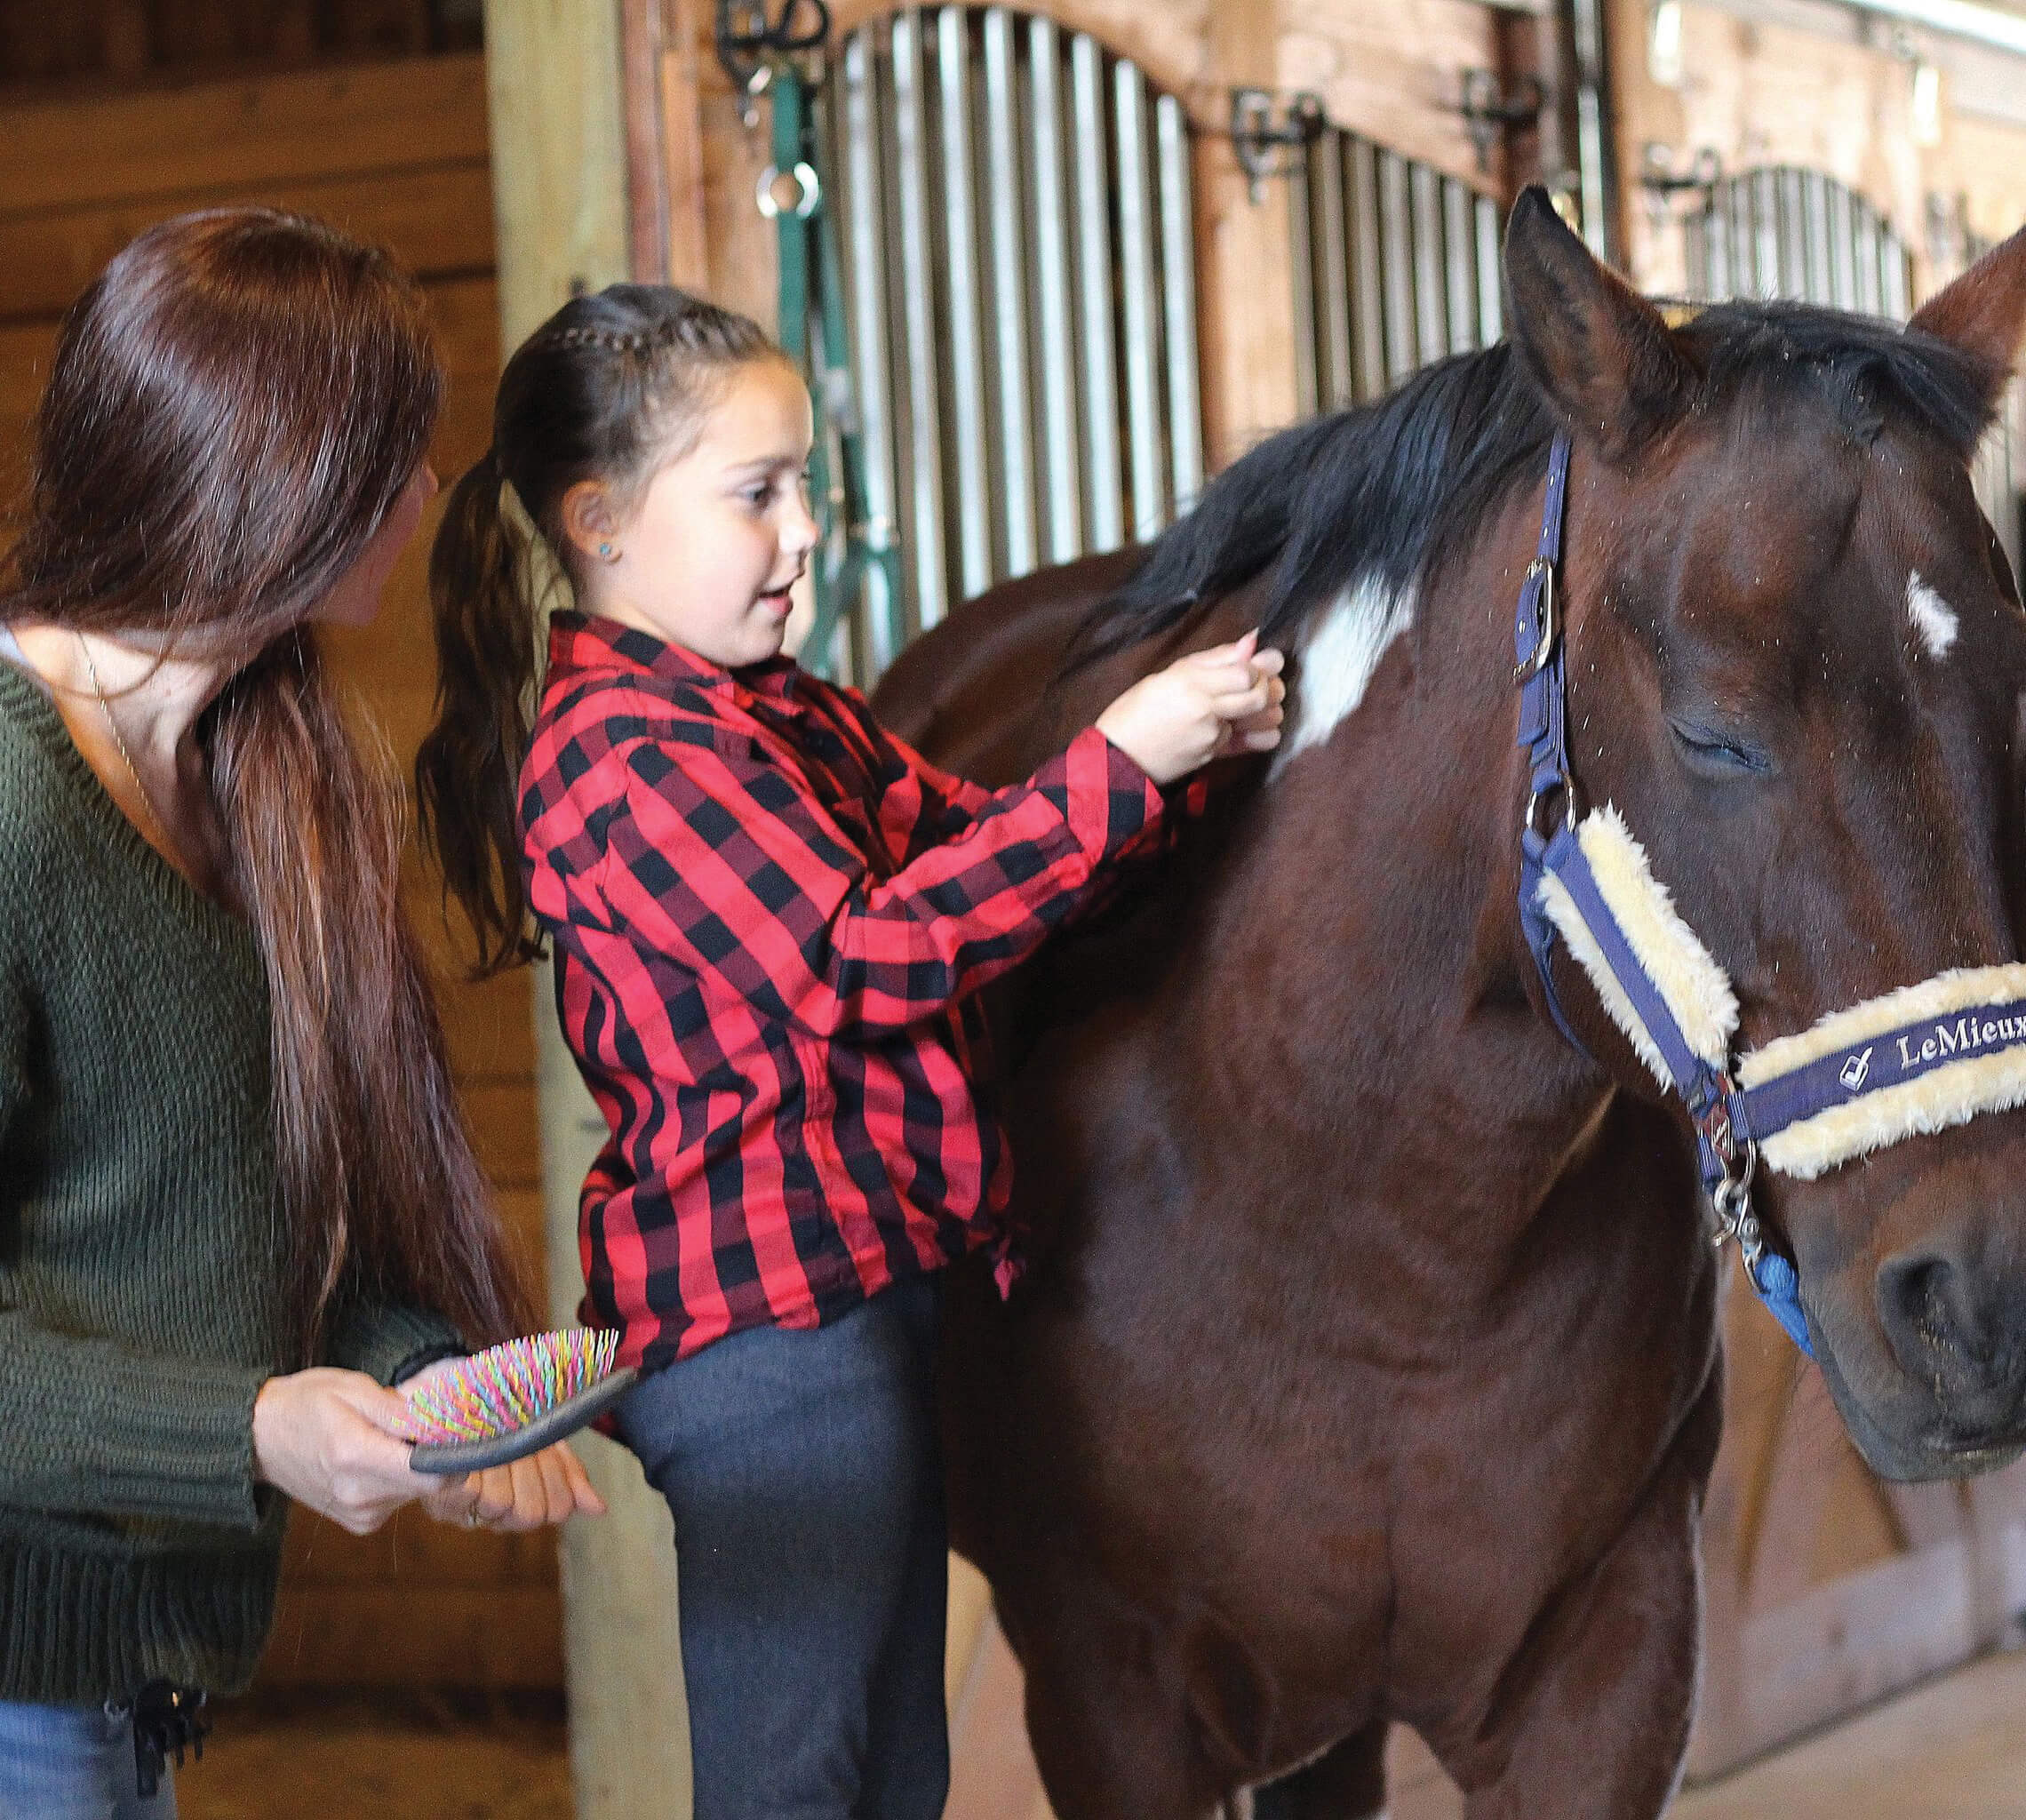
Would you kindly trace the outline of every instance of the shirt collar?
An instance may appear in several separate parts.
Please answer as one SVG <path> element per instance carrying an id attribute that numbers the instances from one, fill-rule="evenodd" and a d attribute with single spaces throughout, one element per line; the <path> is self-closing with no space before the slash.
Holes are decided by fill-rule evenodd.
<path id="1" fill-rule="evenodd" d="M 803 706 L 796 685 L 802 674 L 794 659 L 783 656 L 732 670 L 718 666 L 682 646 L 605 617 L 570 610 L 555 611 L 550 619 L 549 675 L 569 670 L 626 669 L 715 692 L 743 706 L 757 698 L 785 711 L 799 712 Z"/>

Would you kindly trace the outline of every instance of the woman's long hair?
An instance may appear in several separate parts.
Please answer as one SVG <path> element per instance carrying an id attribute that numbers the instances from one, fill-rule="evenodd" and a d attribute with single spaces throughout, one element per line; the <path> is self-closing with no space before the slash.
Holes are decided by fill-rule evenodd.
<path id="1" fill-rule="evenodd" d="M 625 500 L 634 496 L 658 467 L 692 445 L 718 385 L 738 364 L 781 355 L 754 322 L 671 287 L 618 283 L 567 303 L 526 340 L 506 365 L 497 394 L 491 448 L 454 487 L 435 539 L 429 571 L 438 661 L 437 716 L 416 761 L 422 834 L 476 937 L 478 976 L 496 973 L 538 954 L 524 897 L 515 788 L 531 725 L 541 624 L 551 603 L 567 603 L 578 558 L 562 526 L 562 498 L 579 481 L 602 481 Z"/>
<path id="2" fill-rule="evenodd" d="M 398 782 L 358 752 L 307 617 L 359 555 L 423 460 L 443 389 L 419 288 L 385 255 L 311 220 L 260 208 L 191 213 L 149 229 L 116 256 L 66 316 L 36 419 L 30 491 L 0 603 L 0 618 L 107 635 L 142 632 L 235 667 L 197 728 L 268 982 L 277 1186 L 293 1249 L 283 1309 L 300 1361 L 316 1358 L 335 1300 L 358 1294 L 441 1310 L 474 1345 L 505 1337 L 530 1313 L 459 1110 L 430 986 L 397 900 L 405 815 Z"/>

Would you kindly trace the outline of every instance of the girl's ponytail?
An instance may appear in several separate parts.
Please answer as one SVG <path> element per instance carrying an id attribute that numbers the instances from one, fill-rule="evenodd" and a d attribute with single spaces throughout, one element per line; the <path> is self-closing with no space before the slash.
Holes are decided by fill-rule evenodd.
<path id="1" fill-rule="evenodd" d="M 476 978 L 497 973 L 539 954 L 524 898 L 517 817 L 517 778 L 530 733 L 543 627 L 552 606 L 572 604 L 572 552 L 562 530 L 562 500 L 570 486 L 590 479 L 636 498 L 658 467 L 690 447 L 720 380 L 743 362 L 781 356 L 755 323 L 672 287 L 618 283 L 568 302 L 513 355 L 500 377 L 490 451 L 453 488 L 431 553 L 430 580 L 439 670 L 436 718 L 415 762 L 422 835 L 471 924 L 477 946 Z"/>
<path id="2" fill-rule="evenodd" d="M 549 603 L 537 597 L 540 535 L 522 511 L 512 525 L 501 496 L 509 490 L 491 450 L 453 488 L 433 545 L 428 577 L 439 670 L 435 721 L 418 752 L 415 768 L 421 836 L 442 870 L 447 891 L 465 907 L 477 946 L 476 977 L 486 977 L 532 958 L 540 951 L 530 934 L 517 832 L 517 775 L 528 742 L 538 663 L 538 638 Z"/>

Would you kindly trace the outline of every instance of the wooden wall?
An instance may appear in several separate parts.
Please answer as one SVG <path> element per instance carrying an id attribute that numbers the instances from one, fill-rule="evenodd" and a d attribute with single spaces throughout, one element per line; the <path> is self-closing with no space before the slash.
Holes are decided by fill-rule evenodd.
<path id="1" fill-rule="evenodd" d="M 430 459 L 447 483 L 484 451 L 499 355 L 483 59 L 466 53 L 264 76 L 162 91 L 62 100 L 0 100 L 0 479 L 12 495 L 60 312 L 112 251 L 146 224 L 196 206 L 251 200 L 307 210 L 390 248 L 426 282 L 451 383 Z M 560 1622 L 553 1537 L 498 1537 L 443 1529 L 411 1513 L 378 1537 L 360 1541 L 320 1521 L 299 1517 L 291 1533 L 280 1627 L 264 1673 L 271 1681 L 560 1686 Z M 457 1073 L 485 1165 L 524 1256 L 538 1270 L 540 1220 L 529 979 L 520 973 L 482 987 L 449 983 L 440 994 Z M 331 639 L 338 670 L 387 731 L 404 770 L 428 718 L 435 675 L 423 577 L 434 510 L 395 573 L 376 624 Z M 444 971 L 454 967 L 431 890 L 416 867 L 411 879 L 411 909 Z"/>
<path id="2" fill-rule="evenodd" d="M 270 71 L 334 59 L 400 58 L 479 48 L 480 21 L 478 0 L 68 0 L 57 6 L 42 0 L 0 0 L 0 91 L 65 85 L 82 91 L 160 79 L 205 78 L 229 69 Z"/>

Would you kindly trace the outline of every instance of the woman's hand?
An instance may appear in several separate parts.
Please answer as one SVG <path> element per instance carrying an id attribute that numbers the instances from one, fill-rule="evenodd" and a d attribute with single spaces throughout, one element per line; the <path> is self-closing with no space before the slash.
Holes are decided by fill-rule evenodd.
<path id="1" fill-rule="evenodd" d="M 450 1476 L 427 1475 L 431 1487 L 421 1500 L 429 1516 L 441 1522 L 511 1532 L 559 1524 L 576 1513 L 602 1515 L 607 1510 L 572 1450 L 560 1442 L 532 1455 L 472 1474 Z M 403 1382 L 406 1389 L 458 1370 L 465 1361 L 453 1358 L 438 1361 Z"/>
<path id="2" fill-rule="evenodd" d="M 506 1532 L 530 1530 L 562 1522 L 576 1514 L 603 1515 L 607 1508 L 570 1448 L 560 1441 L 545 1449 L 499 1467 L 443 1481 L 423 1499 L 424 1508 L 439 1521 Z"/>
<path id="3" fill-rule="evenodd" d="M 1280 742 L 1285 687 L 1280 676 L 1284 657 L 1278 650 L 1257 651 L 1256 630 L 1235 643 L 1188 655 L 1127 690 L 1097 718 L 1097 726 L 1161 786 L 1170 783 L 1214 758 L 1231 753 L 1267 751 Z"/>
<path id="4" fill-rule="evenodd" d="M 315 1368 L 267 1380 L 258 1393 L 253 1411 L 252 1435 L 256 1477 L 358 1536 L 376 1531 L 402 1505 L 443 1490 L 443 1481 L 416 1473 L 410 1467 L 404 1399 L 363 1373 L 331 1368 Z"/>

